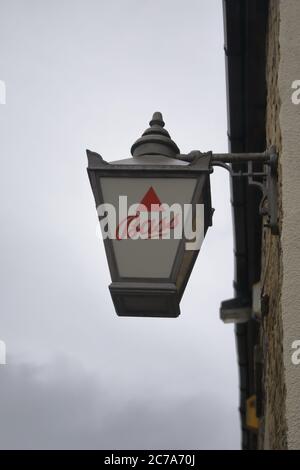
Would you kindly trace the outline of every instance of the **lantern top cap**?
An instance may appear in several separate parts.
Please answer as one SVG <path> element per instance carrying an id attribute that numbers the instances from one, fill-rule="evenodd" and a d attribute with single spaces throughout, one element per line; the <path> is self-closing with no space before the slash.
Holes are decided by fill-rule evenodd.
<path id="1" fill-rule="evenodd" d="M 158 112 L 154 112 L 153 116 L 149 123 L 150 127 L 144 131 L 141 138 L 138 139 L 133 145 L 131 149 L 131 154 L 135 157 L 145 155 L 161 155 L 169 157 L 173 157 L 181 152 L 175 142 L 170 138 L 170 135 L 166 129 L 164 129 L 165 123 L 163 120 L 162 113 Z"/>
<path id="2" fill-rule="evenodd" d="M 157 125 L 163 128 L 165 126 L 165 122 L 163 121 L 163 117 L 161 112 L 154 112 L 152 118 L 149 123 L 149 124 L 152 128 L 155 125 Z"/>

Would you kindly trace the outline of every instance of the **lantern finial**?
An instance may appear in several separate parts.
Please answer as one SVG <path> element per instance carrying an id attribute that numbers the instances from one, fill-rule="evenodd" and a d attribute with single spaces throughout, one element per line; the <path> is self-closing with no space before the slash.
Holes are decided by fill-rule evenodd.
<path id="1" fill-rule="evenodd" d="M 155 125 L 157 125 L 163 128 L 165 126 L 165 122 L 163 120 L 162 113 L 160 112 L 154 112 L 153 116 L 150 122 L 149 123 L 152 128 Z"/>
<path id="2" fill-rule="evenodd" d="M 160 155 L 173 158 L 181 152 L 175 142 L 170 138 L 170 135 L 166 129 L 164 129 L 165 124 L 163 120 L 162 113 L 158 112 L 154 112 L 153 116 L 150 122 L 150 127 L 146 129 L 141 138 L 140 138 L 132 145 L 131 152 L 134 157 L 145 155 Z"/>

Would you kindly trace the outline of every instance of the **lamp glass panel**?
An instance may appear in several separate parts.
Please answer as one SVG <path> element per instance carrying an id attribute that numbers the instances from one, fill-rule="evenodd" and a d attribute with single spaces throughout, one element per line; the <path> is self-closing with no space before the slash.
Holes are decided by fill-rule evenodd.
<path id="1" fill-rule="evenodd" d="M 145 203 L 149 202 L 162 204 L 162 212 L 161 216 L 163 219 L 163 204 L 170 206 L 174 204 L 179 204 L 181 208 L 181 213 L 185 215 L 184 204 L 191 204 L 197 182 L 197 178 L 158 178 L 136 177 L 132 178 L 126 177 L 101 177 L 100 182 L 104 203 L 110 203 L 116 210 L 117 223 L 118 225 L 120 212 L 119 201 L 119 196 L 127 196 L 127 203 L 128 207 L 134 204 Z M 114 252 L 118 270 L 120 276 L 126 278 L 170 278 L 172 269 L 181 240 L 177 239 L 135 239 L 125 239 L 119 239 L 111 240 Z"/>

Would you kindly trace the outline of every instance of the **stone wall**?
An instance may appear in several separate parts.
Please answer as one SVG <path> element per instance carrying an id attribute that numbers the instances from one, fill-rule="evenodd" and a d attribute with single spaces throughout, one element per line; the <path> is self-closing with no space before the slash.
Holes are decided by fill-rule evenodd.
<path id="1" fill-rule="evenodd" d="M 262 282 L 263 293 L 269 295 L 269 312 L 262 322 L 261 340 L 264 358 L 264 376 L 265 404 L 264 416 L 260 432 L 260 447 L 266 449 L 300 449 L 300 366 L 292 363 L 292 343 L 300 339 L 300 105 L 292 102 L 292 83 L 300 78 L 300 0 L 270 0 L 267 48 L 267 63 L 266 76 L 268 93 L 267 100 L 267 144 L 275 144 L 279 152 L 280 161 L 279 168 L 279 212 L 280 232 L 279 236 L 272 236 L 268 229 L 264 229 L 263 238 Z"/>
<path id="2" fill-rule="evenodd" d="M 284 375 L 283 346 L 283 330 L 281 304 L 282 272 L 281 243 L 281 237 L 272 235 L 269 229 L 264 229 L 262 245 L 262 266 L 261 283 L 263 295 L 267 295 L 269 299 L 269 310 L 262 322 L 261 339 L 264 361 L 264 416 L 260 432 L 260 448 L 269 449 L 287 449 L 287 431 L 285 413 L 285 405 L 286 393 Z M 280 26 L 280 0 L 270 0 L 267 39 L 267 65 L 266 69 L 267 91 L 267 110 L 266 123 L 267 145 L 275 145 L 281 157 L 282 147 L 282 141 L 279 117 L 280 109 L 280 98 L 278 84 L 278 78 L 280 59 L 280 46 L 279 42 Z M 281 163 L 279 169 L 279 187 L 280 191 L 279 208 L 280 234 L 282 229 L 281 186 Z"/>
<path id="3" fill-rule="evenodd" d="M 279 38 L 281 54 L 279 67 L 278 82 L 279 93 L 281 102 L 279 119 L 282 137 L 281 168 L 282 194 L 282 224 L 281 239 L 282 261 L 282 279 L 281 302 L 283 329 L 283 350 L 286 393 L 286 403 L 287 441 L 288 449 L 300 449 L 300 364 L 292 364 L 293 343 L 300 340 L 300 104 L 293 103 L 292 98 L 293 91 L 292 85 L 296 80 L 300 81 L 300 0 L 280 0 L 280 33 Z"/>

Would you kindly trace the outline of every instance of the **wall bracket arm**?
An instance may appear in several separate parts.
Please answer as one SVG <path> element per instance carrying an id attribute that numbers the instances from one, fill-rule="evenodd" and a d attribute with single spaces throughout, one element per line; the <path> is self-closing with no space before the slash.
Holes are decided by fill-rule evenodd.
<path id="1" fill-rule="evenodd" d="M 260 214 L 266 217 L 266 221 L 265 226 L 269 227 L 273 235 L 278 235 L 279 231 L 278 222 L 278 155 L 274 146 L 271 146 L 269 149 L 261 153 L 214 153 L 210 152 L 204 153 L 197 151 L 193 151 L 188 154 L 179 154 L 177 159 L 191 163 L 209 154 L 211 157 L 211 169 L 213 172 L 213 167 L 220 167 L 226 169 L 229 173 L 231 177 L 246 177 L 249 185 L 258 187 L 262 193 L 262 197 L 260 205 Z M 231 164 L 240 164 L 245 163 L 245 170 L 234 171 Z M 252 168 L 254 163 L 261 163 L 263 167 L 263 171 L 257 171 Z"/>

